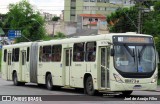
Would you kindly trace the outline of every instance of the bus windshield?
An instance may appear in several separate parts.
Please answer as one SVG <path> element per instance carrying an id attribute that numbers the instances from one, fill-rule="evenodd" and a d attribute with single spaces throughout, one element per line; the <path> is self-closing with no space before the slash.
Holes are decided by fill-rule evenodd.
<path id="1" fill-rule="evenodd" d="M 118 70 L 122 72 L 139 73 L 152 72 L 155 68 L 156 64 L 155 51 L 153 46 L 149 45 L 143 45 L 131 46 L 124 44 L 126 45 L 115 45 L 114 48 L 115 52 L 114 57 L 115 68 Z"/>

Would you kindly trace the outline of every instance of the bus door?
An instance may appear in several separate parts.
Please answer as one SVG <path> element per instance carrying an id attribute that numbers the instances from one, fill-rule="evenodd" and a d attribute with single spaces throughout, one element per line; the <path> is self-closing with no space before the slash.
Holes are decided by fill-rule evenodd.
<path id="1" fill-rule="evenodd" d="M 12 79 L 12 64 L 11 66 L 12 58 L 12 53 L 8 53 L 8 57 L 7 64 L 8 65 L 7 72 L 7 79 L 10 80 Z"/>
<path id="2" fill-rule="evenodd" d="M 24 81 L 25 81 L 26 71 L 27 71 L 26 58 L 26 51 L 22 50 L 24 51 L 21 51 L 21 66 L 20 64 L 21 68 L 21 80 Z"/>
<path id="3" fill-rule="evenodd" d="M 109 54 L 110 50 L 109 52 L 109 47 L 100 47 L 100 63 L 101 75 L 100 73 L 101 79 L 101 88 L 110 88 L 109 73 Z"/>
<path id="4" fill-rule="evenodd" d="M 71 64 L 72 54 L 72 50 L 70 47 L 69 49 L 65 49 L 65 85 L 70 85 L 71 69 Z"/>

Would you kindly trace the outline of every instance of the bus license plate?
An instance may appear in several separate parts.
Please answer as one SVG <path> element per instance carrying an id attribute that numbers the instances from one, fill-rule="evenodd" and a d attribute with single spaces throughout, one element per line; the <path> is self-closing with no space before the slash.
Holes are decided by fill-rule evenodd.
<path id="1" fill-rule="evenodd" d="M 141 89 L 143 87 L 140 85 L 136 85 L 132 88 L 135 89 Z"/>

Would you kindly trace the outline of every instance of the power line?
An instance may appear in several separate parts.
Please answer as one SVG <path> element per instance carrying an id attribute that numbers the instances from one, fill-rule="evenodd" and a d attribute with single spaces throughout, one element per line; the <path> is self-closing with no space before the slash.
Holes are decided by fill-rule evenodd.
<path id="1" fill-rule="evenodd" d="M 134 26 L 137 30 L 138 28 L 134 22 L 128 15 L 125 11 L 122 10 L 123 12 L 131 22 Z M 122 7 L 119 6 L 120 10 Z M 115 5 L 116 5 L 116 4 L 115 3 Z"/>

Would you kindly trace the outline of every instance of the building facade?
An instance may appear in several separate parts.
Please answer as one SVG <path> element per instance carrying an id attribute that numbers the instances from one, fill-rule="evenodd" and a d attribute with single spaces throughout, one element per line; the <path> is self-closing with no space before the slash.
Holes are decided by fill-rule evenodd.
<path id="1" fill-rule="evenodd" d="M 115 11 L 117 8 L 122 7 L 130 7 L 134 5 L 134 1 L 132 0 L 65 0 L 64 15 L 64 21 L 69 22 L 69 21 L 76 22 L 77 22 L 77 15 L 80 14 L 99 14 L 108 15 Z"/>
<path id="2" fill-rule="evenodd" d="M 77 24 L 81 24 L 80 27 L 80 29 L 98 29 L 98 23 L 101 21 L 105 21 L 106 20 L 106 16 L 101 14 L 81 14 L 77 16 L 78 20 L 77 18 Z"/>

